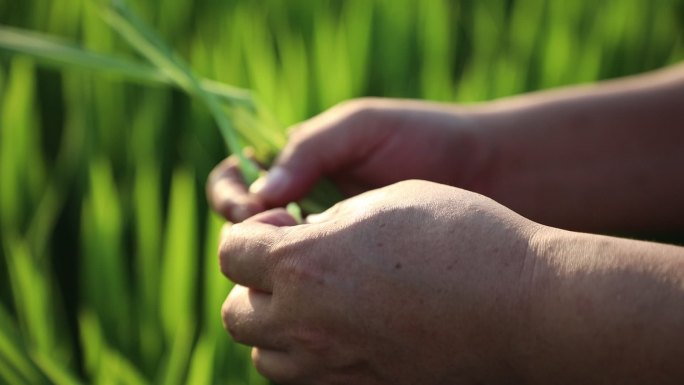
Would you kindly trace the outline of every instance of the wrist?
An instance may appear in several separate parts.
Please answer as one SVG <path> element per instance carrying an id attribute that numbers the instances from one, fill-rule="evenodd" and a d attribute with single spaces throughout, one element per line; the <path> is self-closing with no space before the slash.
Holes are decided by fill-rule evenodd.
<path id="1" fill-rule="evenodd" d="M 558 130 L 558 123 L 549 112 L 539 103 L 528 101 L 521 97 L 489 103 L 474 107 L 470 115 L 485 146 L 488 154 L 482 166 L 484 170 L 477 191 L 489 197 L 534 221 L 557 226 L 565 226 L 558 219 L 558 212 L 566 213 L 569 209 L 558 204 L 559 200 L 572 195 L 575 187 L 564 180 L 571 175 L 572 170 L 567 170 L 570 157 L 563 152 L 569 147 L 575 147 L 572 136 L 563 134 L 564 130 Z"/>
<path id="2" fill-rule="evenodd" d="M 497 177 L 501 156 L 502 142 L 496 133 L 500 124 L 498 115 L 491 114 L 482 106 L 456 106 L 449 110 L 453 117 L 450 121 L 449 129 L 451 133 L 450 160 L 452 175 L 451 185 L 494 198 L 492 193 L 498 189 L 497 182 Z"/>
<path id="3" fill-rule="evenodd" d="M 548 240 L 553 238 L 558 230 L 521 218 L 523 222 L 516 237 L 519 247 L 508 247 L 510 258 L 505 266 L 498 266 L 496 280 L 501 283 L 501 291 L 494 295 L 495 303 L 487 317 L 482 318 L 482 325 L 486 325 L 487 337 L 478 345 L 483 349 L 481 355 L 487 358 L 487 364 L 482 370 L 489 375 L 481 378 L 489 380 L 483 383 L 516 383 L 525 384 L 532 383 L 535 364 L 543 360 L 536 352 L 537 347 L 533 345 L 538 337 L 537 329 L 540 322 L 538 300 L 534 297 L 542 289 L 538 285 L 553 277 L 553 272 L 547 267 L 551 264 L 546 261 Z"/>
<path id="4" fill-rule="evenodd" d="M 487 103 L 465 107 L 462 114 L 471 129 L 473 140 L 476 144 L 478 151 L 475 168 L 478 172 L 472 186 L 468 186 L 474 191 L 490 197 L 506 205 L 515 193 L 510 182 L 524 177 L 528 163 L 526 159 L 530 157 L 536 149 L 527 136 L 527 128 L 533 124 L 529 109 L 518 107 L 506 101 L 495 101 Z"/>
<path id="5" fill-rule="evenodd" d="M 559 263 L 556 251 L 559 246 L 558 242 L 565 231 L 530 221 L 529 227 L 525 232 L 527 236 L 527 248 L 517 280 L 513 285 L 514 292 L 512 308 L 513 312 L 512 319 L 514 325 L 511 330 L 511 350 L 507 352 L 510 365 L 515 376 L 519 383 L 532 384 L 536 383 L 535 371 L 537 366 L 542 366 L 545 355 L 539 353 L 539 341 L 549 341 L 539 333 L 544 329 L 545 316 L 550 309 L 545 306 L 546 298 L 553 297 L 551 282 L 557 279 L 558 272 L 557 267 Z"/>
<path id="6" fill-rule="evenodd" d="M 629 379 L 637 383 L 651 383 L 645 373 L 655 369 L 659 375 L 679 376 L 677 383 L 681 382 L 681 366 L 676 358 L 681 356 L 682 337 L 679 331 L 684 319 L 684 303 L 682 271 L 684 252 L 678 247 L 569 231 L 542 226 L 530 237 L 529 252 L 520 276 L 518 304 L 518 326 L 510 355 L 523 383 L 622 383 Z M 580 372 L 571 369 L 579 367 L 586 369 Z M 645 374 L 641 381 L 636 378 Z"/>

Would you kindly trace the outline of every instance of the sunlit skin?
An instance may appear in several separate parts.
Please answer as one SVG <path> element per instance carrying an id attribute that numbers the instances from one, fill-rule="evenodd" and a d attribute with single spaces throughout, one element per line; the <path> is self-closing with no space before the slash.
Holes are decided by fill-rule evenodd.
<path id="1" fill-rule="evenodd" d="M 242 223 L 224 227 L 220 248 L 221 271 L 237 284 L 224 303 L 221 316 L 234 340 L 253 347 L 253 360 L 259 372 L 281 384 L 468 384 L 683 383 L 684 374 L 684 248 L 575 231 L 680 231 L 684 228 L 684 66 L 668 70 L 592 86 L 539 93 L 472 106 L 456 106 L 413 101 L 365 99 L 345 103 L 297 126 L 269 178 L 248 189 L 242 182 L 233 159 L 225 160 L 210 176 L 207 191 L 212 206 L 229 220 Z M 350 198 L 299 225 L 282 209 L 273 208 L 302 197 L 321 176 L 331 177 Z"/>

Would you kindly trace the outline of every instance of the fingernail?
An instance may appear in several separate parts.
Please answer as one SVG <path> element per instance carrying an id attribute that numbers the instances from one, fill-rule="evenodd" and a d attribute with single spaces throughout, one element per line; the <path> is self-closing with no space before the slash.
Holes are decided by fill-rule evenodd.
<path id="1" fill-rule="evenodd" d="M 289 183 L 290 179 L 291 179 L 289 174 L 285 169 L 278 167 L 274 167 L 266 176 L 258 179 L 250 186 L 249 191 L 254 194 L 258 195 L 267 199 L 276 199 L 285 189 Z"/>

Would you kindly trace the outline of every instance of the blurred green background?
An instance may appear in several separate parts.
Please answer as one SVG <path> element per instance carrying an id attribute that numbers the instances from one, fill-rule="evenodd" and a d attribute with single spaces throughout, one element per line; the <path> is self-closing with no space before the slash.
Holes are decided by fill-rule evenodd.
<path id="1" fill-rule="evenodd" d="M 215 252 L 221 220 L 208 212 L 202 187 L 209 170 L 226 155 L 221 137 L 205 107 L 177 89 L 76 68 L 54 69 L 24 57 L 0 51 L 0 384 L 75 383 L 120 384 L 267 384 L 249 365 L 249 349 L 232 343 L 222 328 L 218 310 L 231 285 L 218 272 Z M 467 102 L 483 101 L 522 92 L 627 75 L 665 66 L 684 59 L 684 1 L 666 0 L 551 1 L 535 0 L 448 1 L 438 0 L 286 0 L 163 0 L 148 2 L 138 0 L 132 5 L 202 76 L 253 90 L 274 118 L 270 130 L 282 130 L 343 100 L 366 95 Z M 54 34 L 94 51 L 142 61 L 82 0 L 0 0 L 0 24 Z M 277 131 L 270 143 L 251 142 L 259 151 L 272 154 L 282 142 L 282 131 Z"/>

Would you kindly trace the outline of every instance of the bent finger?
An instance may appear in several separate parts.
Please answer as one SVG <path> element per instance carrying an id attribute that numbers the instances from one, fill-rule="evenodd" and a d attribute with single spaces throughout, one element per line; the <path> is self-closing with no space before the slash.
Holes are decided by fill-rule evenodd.
<path id="1" fill-rule="evenodd" d="M 253 221 L 249 221 L 238 224 L 225 225 L 222 231 L 219 252 L 220 267 L 223 274 L 232 281 L 238 284 L 270 293 L 273 287 L 273 273 L 275 265 L 278 261 L 274 251 L 274 245 L 283 238 L 283 228 L 264 223 Z"/>
<path id="2" fill-rule="evenodd" d="M 300 383 L 304 380 L 305 370 L 295 358 L 290 354 L 286 352 L 254 347 L 251 356 L 255 367 L 259 373 L 277 383 L 284 385 Z"/>
<path id="3" fill-rule="evenodd" d="M 238 166 L 239 164 L 237 156 L 230 156 L 216 166 L 209 176 L 206 187 L 207 198 L 212 208 L 225 218 L 232 222 L 237 223 L 242 221 L 264 210 L 265 206 L 264 202 L 257 196 L 249 193 L 241 173 Z"/>
<path id="4" fill-rule="evenodd" d="M 281 329 L 277 327 L 271 307 L 271 295 L 242 286 L 236 285 L 223 303 L 221 314 L 224 327 L 235 341 L 241 344 L 283 351 L 287 348 L 280 332 Z"/>
<path id="5" fill-rule="evenodd" d="M 262 212 L 253 216 L 246 221 L 249 222 L 257 222 L 281 227 L 284 226 L 293 226 L 298 224 L 297 220 L 293 216 L 288 213 L 288 211 L 282 208 L 276 208 L 266 211 Z"/>

